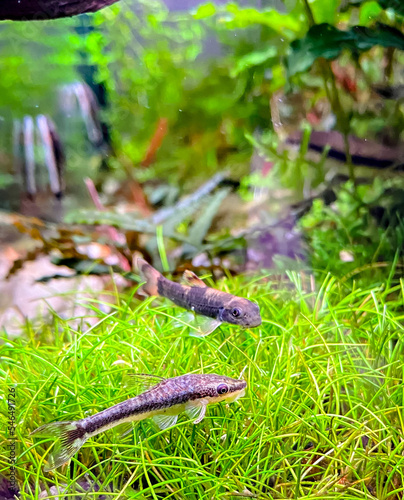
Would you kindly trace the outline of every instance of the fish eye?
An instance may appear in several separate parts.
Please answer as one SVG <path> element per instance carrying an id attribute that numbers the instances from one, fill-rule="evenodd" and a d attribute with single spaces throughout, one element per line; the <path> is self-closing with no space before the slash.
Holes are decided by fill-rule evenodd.
<path id="1" fill-rule="evenodd" d="M 229 390 L 227 385 L 225 384 L 220 384 L 217 388 L 217 393 L 220 394 L 226 394 L 228 391 Z"/>
<path id="2" fill-rule="evenodd" d="M 237 318 L 238 317 L 241 315 L 241 310 L 238 308 L 233 308 L 231 311 L 232 316 Z"/>

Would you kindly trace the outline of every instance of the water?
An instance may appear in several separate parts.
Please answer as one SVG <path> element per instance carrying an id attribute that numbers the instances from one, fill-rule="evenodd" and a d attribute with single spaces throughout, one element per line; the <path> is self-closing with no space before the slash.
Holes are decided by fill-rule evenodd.
<path id="1" fill-rule="evenodd" d="M 18 397 L 18 486 L 22 498 L 47 498 L 47 489 L 60 496 L 92 490 L 96 498 L 224 498 L 230 495 L 258 498 L 400 498 L 402 430 L 402 281 L 404 229 L 403 176 L 403 11 L 399 2 L 386 12 L 378 2 L 256 2 L 132 1 L 119 2 L 101 11 L 67 19 L 0 23 L 0 325 L 0 381 L 5 393 L 16 385 Z M 48 421 L 75 420 L 95 413 L 133 395 L 123 381 L 130 371 L 171 377 L 189 372 L 220 373 L 248 380 L 248 395 L 235 405 L 215 407 L 199 427 L 184 421 L 160 435 L 146 422 L 124 438 L 111 433 L 87 444 L 58 477 L 40 473 L 48 444 L 30 440 L 28 432 Z M 140 279 L 131 267 L 134 256 L 141 256 L 176 282 L 185 270 L 192 270 L 211 287 L 256 301 L 262 310 L 263 326 L 244 330 L 224 324 L 204 339 L 189 337 L 192 326 L 169 301 L 144 299 L 137 288 Z M 6 469 L 0 497 L 9 498 L 11 468 Z M 7 450 L 0 450 L 2 460 L 9 465 Z"/>

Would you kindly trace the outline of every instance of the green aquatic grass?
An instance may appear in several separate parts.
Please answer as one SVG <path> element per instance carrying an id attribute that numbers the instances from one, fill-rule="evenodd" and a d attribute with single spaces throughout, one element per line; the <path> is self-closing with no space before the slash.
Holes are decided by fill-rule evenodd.
<path id="1" fill-rule="evenodd" d="M 66 321 L 54 314 L 52 324 L 26 324 L 26 337 L 13 340 L 4 337 L 0 350 L 0 375 L 3 398 L 8 387 L 15 386 L 17 394 L 17 475 L 21 484 L 21 499 L 37 499 L 41 491 L 49 489 L 48 498 L 58 498 L 58 491 L 64 491 L 64 498 L 76 498 L 84 481 L 95 488 L 79 498 L 136 499 L 214 499 L 218 498 L 301 499 L 400 499 L 404 488 L 404 431 L 403 282 L 362 289 L 328 275 L 321 282 L 304 273 L 290 273 L 278 281 L 265 277 L 248 280 L 240 277 L 225 280 L 217 285 L 221 289 L 253 299 L 261 306 L 263 323 L 260 328 L 243 330 L 225 324 L 206 338 L 190 338 L 188 325 L 178 326 L 180 309 L 164 300 L 135 301 L 132 294 L 115 294 L 116 303 L 109 314 L 102 313 L 102 303 L 88 302 L 99 320 L 95 326 L 86 327 L 85 321 Z M 52 441 L 30 437 L 30 431 L 47 422 L 76 420 L 99 411 L 134 395 L 134 389 L 125 383 L 130 373 L 149 373 L 169 377 L 190 372 L 224 374 L 234 377 L 244 376 L 248 383 L 247 395 L 236 403 L 209 405 L 207 417 L 195 427 L 183 413 L 175 427 L 165 431 L 158 430 L 150 419 L 140 422 L 123 438 L 120 426 L 90 439 L 68 465 L 46 474 L 43 469 Z M 8 476 L 7 449 L 2 445 L 0 459 L 0 474 Z M 1 425 L 0 443 L 8 439 L 6 425 Z"/>

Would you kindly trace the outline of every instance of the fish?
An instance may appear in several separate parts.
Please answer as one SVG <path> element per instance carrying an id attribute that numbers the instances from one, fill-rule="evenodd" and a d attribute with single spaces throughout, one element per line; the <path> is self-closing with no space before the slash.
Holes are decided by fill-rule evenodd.
<path id="1" fill-rule="evenodd" d="M 115 405 L 100 412 L 77 421 L 48 423 L 35 430 L 30 434 L 39 437 L 52 437 L 58 439 L 55 450 L 49 455 L 45 471 L 53 470 L 65 464 L 83 445 L 90 438 L 118 425 L 152 418 L 161 430 L 166 429 L 176 424 L 179 413 L 185 412 L 195 425 L 200 423 L 205 416 L 208 404 L 224 401 L 228 403 L 233 402 L 245 394 L 247 383 L 243 380 L 215 374 L 188 374 L 167 379 L 147 374 L 137 374 L 133 376 L 145 390 L 139 395 Z"/>
<path id="2" fill-rule="evenodd" d="M 204 321 L 199 319 L 197 327 L 191 332 L 191 336 L 205 336 L 210 334 L 223 322 L 247 328 L 258 327 L 262 322 L 259 306 L 247 299 L 214 289 L 209 287 L 191 271 L 186 270 L 183 275 L 183 280 L 186 284 L 177 283 L 166 278 L 142 258 L 137 258 L 135 262 L 135 268 L 146 283 L 142 286 L 142 290 L 148 295 L 161 296 L 167 298 L 179 306 L 204 317 Z"/>

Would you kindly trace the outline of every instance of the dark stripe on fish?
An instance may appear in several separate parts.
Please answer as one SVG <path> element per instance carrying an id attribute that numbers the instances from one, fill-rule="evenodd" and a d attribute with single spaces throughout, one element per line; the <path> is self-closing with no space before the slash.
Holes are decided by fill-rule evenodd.
<path id="1" fill-rule="evenodd" d="M 45 470 L 51 470 L 64 464 L 78 451 L 88 438 L 123 423 L 153 417 L 160 428 L 164 429 L 175 424 L 179 413 L 186 411 L 194 423 L 198 423 L 204 418 L 207 404 L 225 400 L 233 401 L 243 394 L 246 386 L 245 381 L 213 374 L 207 375 L 188 374 L 170 379 L 166 379 L 160 382 L 161 377 L 154 377 L 160 381 L 149 390 L 137 396 L 98 413 L 75 422 L 57 422 L 46 424 L 35 430 L 32 434 L 57 438 L 59 441 L 53 451 L 48 457 L 49 462 Z M 153 376 L 136 375 L 147 382 L 153 382 Z"/>
<path id="2" fill-rule="evenodd" d="M 88 417 L 82 421 L 82 425 L 87 433 L 92 433 L 108 424 L 122 420 L 129 417 L 164 409 L 169 408 L 176 405 L 183 404 L 190 400 L 198 398 L 186 393 L 167 395 L 162 395 L 154 391 L 151 393 L 147 392 L 102 411 L 92 416 Z"/>
<path id="3" fill-rule="evenodd" d="M 90 434 L 107 425 L 127 418 L 133 416 L 170 408 L 177 405 L 181 405 L 193 400 L 216 396 L 212 387 L 200 385 L 197 389 L 195 385 L 198 375 L 187 375 L 166 380 L 151 389 L 135 397 L 79 421 L 80 425 L 84 432 Z M 245 384 L 244 380 L 239 383 Z"/>

